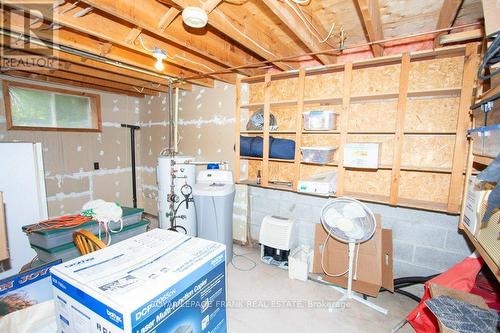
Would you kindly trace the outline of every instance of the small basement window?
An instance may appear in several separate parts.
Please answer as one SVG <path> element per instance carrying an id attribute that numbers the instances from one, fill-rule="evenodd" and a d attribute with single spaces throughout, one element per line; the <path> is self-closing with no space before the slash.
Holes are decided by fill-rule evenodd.
<path id="1" fill-rule="evenodd" d="M 100 95 L 62 89 L 29 84 L 9 81 L 2 81 L 7 124 L 8 130 L 37 130 L 60 131 L 82 131 L 97 132 L 101 131 L 101 120 L 100 99 Z"/>

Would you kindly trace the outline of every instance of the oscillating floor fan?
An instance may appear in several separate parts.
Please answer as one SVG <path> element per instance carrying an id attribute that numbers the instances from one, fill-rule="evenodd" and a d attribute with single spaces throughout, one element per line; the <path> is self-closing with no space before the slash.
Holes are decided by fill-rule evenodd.
<path id="1" fill-rule="evenodd" d="M 352 287 L 354 263 L 355 257 L 357 263 L 357 255 L 355 254 L 356 244 L 358 247 L 358 252 L 360 244 L 369 240 L 374 235 L 376 227 L 376 220 L 372 211 L 364 204 L 354 199 L 346 197 L 339 198 L 328 200 L 321 210 L 321 222 L 328 234 L 323 247 L 325 251 L 328 240 L 330 236 L 341 242 L 348 244 L 348 267 L 347 271 L 337 274 L 331 274 L 325 270 L 322 257 L 322 266 L 325 273 L 330 276 L 342 276 L 348 273 L 348 283 L 347 290 L 336 288 L 345 294 L 339 301 L 343 301 L 347 299 L 352 299 L 364 304 L 381 313 L 387 314 L 387 310 L 372 303 L 356 295 L 352 291 Z"/>

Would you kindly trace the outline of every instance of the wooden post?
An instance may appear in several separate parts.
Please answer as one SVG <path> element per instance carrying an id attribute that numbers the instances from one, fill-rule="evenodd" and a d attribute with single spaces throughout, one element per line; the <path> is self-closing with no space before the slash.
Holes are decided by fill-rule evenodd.
<path id="1" fill-rule="evenodd" d="M 235 117 L 235 131 L 236 129 L 235 136 L 235 157 L 234 161 L 235 179 L 236 182 L 239 182 L 241 177 L 240 172 L 241 172 L 240 157 L 240 142 L 241 120 L 241 78 L 238 77 L 236 81 L 236 98 L 235 105 L 236 103 Z"/>
<path id="2" fill-rule="evenodd" d="M 345 169 L 343 165 L 343 161 L 344 147 L 347 142 L 348 122 L 348 117 L 350 106 L 351 85 L 352 77 L 352 63 L 346 63 L 344 67 L 343 97 L 342 102 L 342 112 L 340 122 L 340 145 L 338 151 L 338 160 L 337 183 L 336 196 L 342 196 L 344 193 L 344 187 Z"/>
<path id="3" fill-rule="evenodd" d="M 293 188 L 296 192 L 298 189 L 298 182 L 300 178 L 301 156 L 300 150 L 302 133 L 302 115 L 304 108 L 304 101 L 305 79 L 305 69 L 301 68 L 299 72 L 298 85 L 298 99 L 296 119 L 295 151 L 294 172 Z"/>
<path id="4" fill-rule="evenodd" d="M 448 212 L 455 213 L 460 212 L 460 207 L 462 200 L 464 162 L 466 157 L 467 149 L 467 145 L 466 132 L 471 123 L 469 109 L 472 103 L 472 96 L 474 83 L 479 60 L 476 43 L 471 43 L 466 45 L 465 56 L 465 60 L 463 74 L 458 116 L 457 127 L 453 159 L 447 208 Z"/>
<path id="5" fill-rule="evenodd" d="M 263 153 L 261 169 L 261 174 L 262 178 L 261 182 L 262 186 L 268 186 L 269 176 L 269 149 L 270 147 L 269 142 L 270 128 L 269 124 L 270 122 L 270 118 L 271 80 L 271 74 L 267 73 L 265 76 L 264 93 L 264 113 L 263 136 Z"/>
<path id="6" fill-rule="evenodd" d="M 406 53 L 402 56 L 401 68 L 400 72 L 399 93 L 397 110 L 396 125 L 394 143 L 394 148 L 392 172 L 391 178 L 389 203 L 395 206 L 398 202 L 398 198 L 400 178 L 401 159 L 404 137 L 404 123 L 405 119 L 406 105 L 409 82 L 410 58 L 410 54 Z"/>

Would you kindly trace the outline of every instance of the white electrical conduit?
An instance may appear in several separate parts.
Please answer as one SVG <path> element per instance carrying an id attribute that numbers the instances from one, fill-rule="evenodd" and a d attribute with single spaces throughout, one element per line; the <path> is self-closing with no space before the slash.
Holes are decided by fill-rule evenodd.
<path id="1" fill-rule="evenodd" d="M 178 119 L 179 99 L 179 88 L 175 88 L 175 99 L 174 118 L 174 152 L 177 153 L 178 153 Z"/>

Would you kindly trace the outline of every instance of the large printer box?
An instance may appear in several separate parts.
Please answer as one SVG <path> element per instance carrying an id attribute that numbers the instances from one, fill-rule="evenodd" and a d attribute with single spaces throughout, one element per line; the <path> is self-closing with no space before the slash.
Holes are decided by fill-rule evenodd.
<path id="1" fill-rule="evenodd" d="M 156 332 L 181 333 L 226 332 L 225 245 L 161 229 L 155 229 L 148 232 L 54 267 L 51 270 L 57 320 L 59 333 L 115 333 L 119 332 L 136 333 Z"/>

